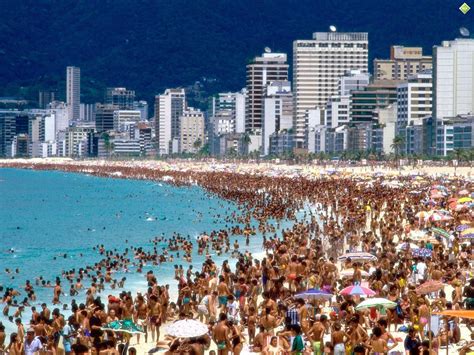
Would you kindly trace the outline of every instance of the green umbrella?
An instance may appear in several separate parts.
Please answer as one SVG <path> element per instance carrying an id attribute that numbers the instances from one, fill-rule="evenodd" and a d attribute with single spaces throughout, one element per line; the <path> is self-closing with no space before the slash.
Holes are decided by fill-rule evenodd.
<path id="1" fill-rule="evenodd" d="M 357 310 L 362 310 L 372 308 L 379 308 L 392 309 L 396 307 L 398 303 L 396 303 L 384 298 L 369 298 L 358 304 L 355 308 Z"/>

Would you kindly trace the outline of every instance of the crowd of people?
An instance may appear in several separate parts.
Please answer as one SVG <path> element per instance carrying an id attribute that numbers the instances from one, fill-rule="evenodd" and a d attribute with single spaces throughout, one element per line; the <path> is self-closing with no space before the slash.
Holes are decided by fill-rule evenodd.
<path id="1" fill-rule="evenodd" d="M 136 354 L 140 344 L 152 342 L 147 351 L 170 354 L 203 354 L 207 352 L 220 355 L 248 353 L 279 354 L 387 354 L 401 350 L 409 354 L 437 354 L 443 346 L 464 355 L 473 351 L 471 321 L 453 317 L 441 317 L 437 329 L 432 329 L 431 314 L 448 310 L 474 310 L 474 292 L 472 236 L 463 232 L 473 227 L 472 200 L 473 185 L 468 179 L 424 176 L 342 175 L 336 173 L 311 179 L 259 174 L 239 174 L 234 172 L 164 171 L 144 167 L 93 165 L 43 163 L 32 166 L 25 163 L 10 163 L 11 167 L 84 172 L 98 176 L 166 181 L 177 186 L 196 184 L 203 187 L 208 193 L 236 203 L 237 211 L 227 213 L 223 210 L 217 217 L 225 219 L 228 228 L 208 232 L 195 240 L 179 235 L 157 237 L 151 250 L 136 245 L 119 252 L 113 246 L 97 245 L 93 249 L 101 258 L 96 264 L 66 271 L 53 282 L 52 311 L 43 303 L 41 310 L 31 307 L 32 317 L 24 321 L 20 309 L 13 316 L 18 330 L 6 339 L 4 327 L 0 327 L 0 350 L 10 354 L 32 354 L 38 351 L 49 354 Z M 159 265 L 163 263 L 174 263 L 178 297 L 170 297 L 169 285 L 160 284 L 160 276 L 152 271 L 144 273 L 149 288 L 145 292 L 133 294 L 124 290 L 126 279 L 114 279 L 114 273 L 134 265 L 140 273 L 146 264 Z M 167 335 L 162 326 L 182 319 L 196 319 L 208 326 L 208 334 L 185 339 Z M 375 297 L 392 301 L 397 306 L 356 309 L 365 298 L 364 294 L 341 294 L 342 290 L 355 285 L 371 291 Z M 261 238 L 264 258 L 257 258 L 245 249 L 251 238 Z M 85 295 L 85 302 L 62 306 L 60 297 L 65 288 L 73 296 Z M 6 289 L 2 300 L 6 307 L 18 302 L 18 290 Z M 28 296 L 21 304 L 34 303 L 34 285 L 28 281 L 23 288 Z M 205 260 L 199 269 L 190 264 L 193 249 Z M 441 288 L 425 293 L 417 292 L 427 282 L 443 284 Z M 114 330 L 107 326 L 117 321 L 132 324 L 130 329 Z M 211 257 L 212 253 L 230 257 L 218 265 Z M 322 291 L 323 297 L 310 297 L 308 290 Z M 462 328 L 471 332 L 471 339 L 462 338 Z M 155 246 L 162 242 L 167 243 L 167 250 L 160 250 Z M 291 221 L 290 227 L 282 228 L 282 221 Z M 116 295 L 103 296 L 113 290 L 121 291 Z M 73 314 L 64 317 L 65 310 Z"/>

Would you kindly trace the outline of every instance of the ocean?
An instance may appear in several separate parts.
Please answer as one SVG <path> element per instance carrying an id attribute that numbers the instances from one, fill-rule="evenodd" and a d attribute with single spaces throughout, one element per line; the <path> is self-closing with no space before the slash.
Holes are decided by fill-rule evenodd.
<path id="1" fill-rule="evenodd" d="M 106 178 L 56 171 L 40 171 L 2 168 L 0 174 L 0 286 L 17 288 L 21 293 L 18 303 L 27 295 L 23 290 L 26 280 L 31 280 L 38 298 L 34 305 L 38 308 L 43 301 L 52 309 L 53 288 L 35 286 L 35 279 L 40 276 L 54 284 L 55 276 L 61 276 L 63 270 L 77 269 L 93 264 L 102 258 L 92 247 L 103 243 L 106 249 L 116 249 L 120 252 L 131 246 L 140 247 L 150 250 L 154 247 L 150 240 L 159 235 L 171 236 L 175 232 L 195 238 L 201 233 L 226 227 L 223 216 L 237 209 L 233 203 L 207 194 L 198 186 L 178 187 L 156 182 Z M 177 292 L 173 265 L 181 263 L 186 271 L 188 264 L 176 257 L 173 263 L 145 267 L 141 275 L 132 269 L 127 273 L 114 273 L 116 279 L 127 278 L 124 289 L 133 291 L 146 290 L 145 272 L 153 270 L 160 284 L 170 284 L 171 296 Z M 262 238 L 251 238 L 249 247 L 243 247 L 246 241 L 241 237 L 237 237 L 242 251 L 262 252 Z M 204 256 L 198 256 L 195 249 L 192 263 L 195 269 L 200 269 Z M 15 325 L 0 314 L 0 319 L 10 332 L 15 330 Z M 101 295 L 103 302 L 109 294 L 116 294 L 121 291 L 107 289 Z M 29 307 L 23 316 L 23 323 L 28 324 L 31 313 Z M 220 265 L 224 259 L 231 259 L 227 256 L 212 257 Z M 74 299 L 79 303 L 85 299 L 84 291 Z M 71 303 L 70 295 L 61 297 L 62 302 Z M 63 292 L 68 293 L 70 286 L 63 281 Z M 158 245 L 158 251 L 168 245 Z M 10 309 L 11 316 L 16 309 Z M 216 214 L 221 214 L 221 218 L 216 218 Z"/>

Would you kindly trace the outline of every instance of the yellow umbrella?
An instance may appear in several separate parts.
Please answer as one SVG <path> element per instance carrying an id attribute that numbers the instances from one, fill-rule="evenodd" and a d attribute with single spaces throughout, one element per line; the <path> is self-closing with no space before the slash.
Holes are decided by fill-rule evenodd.
<path id="1" fill-rule="evenodd" d="M 463 197 L 459 199 L 458 198 L 458 203 L 464 203 L 473 201 L 472 198 L 468 197 Z"/>
<path id="2" fill-rule="evenodd" d="M 472 234 L 474 234 L 474 228 L 469 228 L 461 232 L 461 235 Z"/>

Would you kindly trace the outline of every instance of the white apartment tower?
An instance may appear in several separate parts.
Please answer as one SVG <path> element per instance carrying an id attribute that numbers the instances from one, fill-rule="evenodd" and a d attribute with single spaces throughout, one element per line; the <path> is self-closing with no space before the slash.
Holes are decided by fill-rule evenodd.
<path id="1" fill-rule="evenodd" d="M 69 114 L 69 121 L 80 121 L 80 67 L 68 66 L 67 69 L 66 95 Z"/>
<path id="2" fill-rule="evenodd" d="M 368 33 L 364 32 L 315 32 L 312 40 L 296 40 L 293 44 L 293 93 L 295 102 L 294 107 L 295 111 L 294 115 L 295 143 L 297 148 L 305 148 L 305 138 L 307 127 L 307 111 L 316 108 L 324 108 L 329 97 L 338 93 L 339 81 L 346 71 L 353 70 L 368 71 Z"/>
<path id="3" fill-rule="evenodd" d="M 266 87 L 270 82 L 277 81 L 288 81 L 288 72 L 287 55 L 283 53 L 271 53 L 269 50 L 260 57 L 256 57 L 251 63 L 247 65 L 247 72 L 246 85 L 247 91 L 246 108 L 245 131 L 259 135 L 261 134 L 263 115 L 263 101 L 266 91 Z"/>
<path id="4" fill-rule="evenodd" d="M 420 124 L 424 118 L 432 115 L 432 77 L 431 70 L 428 70 L 409 77 L 408 81 L 398 85 L 397 88 L 397 112 L 396 129 L 397 135 L 403 135 L 406 127 L 413 124 Z"/>
<path id="5" fill-rule="evenodd" d="M 157 149 L 159 155 L 166 155 L 177 152 L 173 150 L 173 140 L 179 139 L 180 135 L 180 118 L 186 108 L 185 95 L 185 89 L 167 89 L 164 94 L 158 95 L 155 98 L 155 138 L 158 146 Z"/>
<path id="6" fill-rule="evenodd" d="M 438 119 L 465 114 L 474 113 L 474 39 L 466 38 L 459 38 L 452 41 L 443 41 L 441 46 L 433 46 L 433 118 Z"/>

